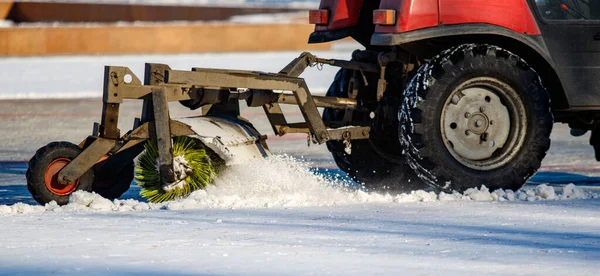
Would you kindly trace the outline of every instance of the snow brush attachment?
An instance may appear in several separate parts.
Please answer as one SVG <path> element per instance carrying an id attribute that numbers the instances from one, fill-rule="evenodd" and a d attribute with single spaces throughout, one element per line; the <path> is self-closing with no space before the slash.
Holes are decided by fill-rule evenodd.
<path id="1" fill-rule="evenodd" d="M 163 187 L 160 179 L 160 175 L 158 167 L 158 159 L 159 155 L 156 141 L 152 140 L 148 141 L 145 145 L 145 151 L 140 155 L 136 164 L 135 173 L 135 180 L 141 188 L 140 195 L 150 202 L 157 203 L 176 199 L 187 196 L 194 191 L 205 188 L 207 185 L 211 184 L 219 166 L 223 163 L 217 155 L 211 150 L 205 147 L 199 140 L 185 136 L 173 138 L 173 154 L 174 158 L 173 163 L 177 182 L 172 185 Z"/>
<path id="2" fill-rule="evenodd" d="M 173 166 L 176 182 L 164 187 L 161 182 L 158 160 L 159 156 L 159 149 L 156 141 L 150 140 L 145 144 L 145 151 L 138 157 L 135 170 L 135 180 L 141 188 L 140 195 L 150 202 L 156 203 L 184 197 L 197 190 L 202 189 L 213 182 L 214 177 L 228 166 L 247 163 L 269 156 L 269 151 L 265 144 L 262 136 L 255 130 L 251 124 L 236 118 L 209 116 L 178 118 L 178 121 L 189 126 L 196 135 L 174 137 L 173 142 Z"/>

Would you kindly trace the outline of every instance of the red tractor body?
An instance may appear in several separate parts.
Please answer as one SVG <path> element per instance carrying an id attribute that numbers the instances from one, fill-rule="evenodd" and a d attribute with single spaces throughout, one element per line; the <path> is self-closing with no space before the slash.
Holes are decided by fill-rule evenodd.
<path id="1" fill-rule="evenodd" d="M 345 28 L 353 27 L 357 26 L 360 15 L 360 11 L 363 5 L 363 0 L 350 1 L 328 0 L 322 0 L 319 9 L 329 11 L 329 19 L 327 24 L 316 25 L 315 30 L 316 32 L 320 32 L 337 30 Z"/>
<path id="2" fill-rule="evenodd" d="M 379 9 L 396 10 L 396 23 L 391 26 L 376 26 L 375 33 L 399 33 L 443 25 L 474 23 L 485 23 L 504 27 L 519 33 L 533 35 L 540 35 L 541 33 L 527 3 L 522 0 L 515 0 L 499 1 L 490 6 L 490 1 L 482 0 L 382 0 L 379 5 Z M 364 0 L 322 0 L 319 9 L 329 10 L 330 14 L 330 19 L 327 25 L 317 25 L 315 31 L 320 32 L 337 30 L 357 26 Z"/>
<path id="3" fill-rule="evenodd" d="M 499 26 L 507 28 L 519 33 L 531 35 L 541 35 L 540 31 L 528 5 L 525 1 L 521 0 L 487 1 L 485 0 L 440 0 L 438 5 L 439 11 L 439 25 L 446 25 L 472 23 L 485 23 Z"/>
<path id="4" fill-rule="evenodd" d="M 369 49 L 398 46 L 412 54 L 425 58 L 432 57 L 444 49 L 465 43 L 481 43 L 492 44 L 506 49 L 522 57 L 539 73 L 553 99 L 553 107 L 560 110 L 575 109 L 589 109 L 589 105 L 600 109 L 600 93 L 595 93 L 600 87 L 594 80 L 600 76 L 600 55 L 593 55 L 600 50 L 600 2 L 593 1 L 588 3 L 580 0 L 558 1 L 554 0 L 512 0 L 498 1 L 476 0 L 383 0 L 379 1 L 323 0 L 319 10 L 327 10 L 329 16 L 326 24 L 318 24 L 309 39 L 311 43 L 327 42 L 350 36 Z M 395 15 L 392 24 L 373 24 L 373 15 L 374 11 L 393 11 Z"/>
<path id="5" fill-rule="evenodd" d="M 366 152 L 376 152 L 388 161 L 401 155 L 418 175 L 433 187 L 459 189 L 479 183 L 494 187 L 512 188 L 518 186 L 536 170 L 549 144 L 549 133 L 553 122 L 569 123 L 575 136 L 592 130 L 591 142 L 600 161 L 600 62 L 600 1 L 572 0 L 506 0 L 500 1 L 478 0 L 322 0 L 318 11 L 311 12 L 311 20 L 316 26 L 309 39 L 310 44 L 352 37 L 366 49 L 353 53 L 352 61 L 378 63 L 383 73 L 371 76 L 362 72 L 343 72 L 333 83 L 339 88 L 349 80 L 355 92 L 335 91 L 328 94 L 343 97 L 353 95 L 368 105 L 371 100 L 374 120 L 361 123 L 372 125 L 377 142 L 359 147 Z M 348 171 L 380 171 L 371 176 L 358 178 L 368 179 L 378 177 L 382 171 L 392 171 L 393 165 L 386 164 L 374 169 L 365 165 L 382 159 L 365 159 L 366 153 L 347 155 L 330 145 L 337 163 Z M 400 146 L 394 145 L 394 110 L 399 110 L 401 154 L 393 151 Z M 497 172 L 521 175 L 513 180 L 502 179 Z M 522 102 L 511 106 L 511 95 L 515 90 Z M 518 156 L 538 156 L 526 160 L 511 153 L 517 151 L 529 151 Z M 498 110 L 503 110 L 503 119 L 491 119 Z M 361 75 L 369 81 L 356 90 Z M 490 138 L 493 133 L 503 134 L 502 138 Z M 499 106 L 494 104 L 496 95 L 500 99 Z M 545 105 L 549 106 L 550 112 L 544 112 Z M 327 113 L 328 118 L 341 119 Z M 377 82 L 377 89 L 368 84 Z M 469 105 L 460 99 L 468 99 Z"/>

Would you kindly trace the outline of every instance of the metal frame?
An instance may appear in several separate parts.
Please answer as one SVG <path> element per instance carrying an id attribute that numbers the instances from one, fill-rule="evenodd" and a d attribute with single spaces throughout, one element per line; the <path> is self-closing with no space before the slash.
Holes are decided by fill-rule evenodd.
<path id="1" fill-rule="evenodd" d="M 351 126 L 340 128 L 328 128 L 323 121 L 317 107 L 324 107 L 349 110 L 357 108 L 357 101 L 352 98 L 320 97 L 311 95 L 304 79 L 298 77 L 306 68 L 319 64 L 324 64 L 368 72 L 380 72 L 380 67 L 375 64 L 348 61 L 321 59 L 309 53 L 303 53 L 277 73 L 268 73 L 252 71 L 194 68 L 190 71 L 172 70 L 169 66 L 161 64 L 146 64 L 144 84 L 128 67 L 105 66 L 102 115 L 100 124 L 95 124 L 94 134 L 81 143 L 85 150 L 58 173 L 59 183 L 67 184 L 77 179 L 96 164 L 101 158 L 119 153 L 131 148 L 148 139 L 156 139 L 158 143 L 161 180 L 164 184 L 174 182 L 171 137 L 195 134 L 188 125 L 169 119 L 168 102 L 194 100 L 204 100 L 209 104 L 213 104 L 211 111 L 218 106 L 249 98 L 254 95 L 268 95 L 267 100 L 263 97 L 261 103 L 275 134 L 281 136 L 287 133 L 306 133 L 312 136 L 314 142 L 323 143 L 329 140 L 342 140 L 369 139 L 370 127 L 360 126 Z M 118 128 L 119 106 L 126 99 L 140 99 L 144 100 L 141 118 L 137 120 L 135 128 L 122 137 Z M 298 106 L 305 120 L 303 123 L 287 123 L 279 104 L 292 104 Z M 208 97 L 209 93 L 219 93 L 224 91 L 227 98 L 218 97 Z M 143 150 L 140 146 L 137 150 L 129 151 L 132 159 Z M 239 104 L 236 103 L 233 113 L 239 114 Z M 291 91 L 287 94 L 273 91 Z"/>

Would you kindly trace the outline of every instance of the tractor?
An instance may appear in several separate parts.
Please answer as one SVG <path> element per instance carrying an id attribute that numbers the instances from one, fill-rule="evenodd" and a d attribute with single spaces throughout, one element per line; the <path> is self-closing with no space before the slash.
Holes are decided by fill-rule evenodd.
<path id="1" fill-rule="evenodd" d="M 460 191 L 484 185 L 490 189 L 519 189 L 539 168 L 550 146 L 550 133 L 555 122 L 567 123 L 575 137 L 591 131 L 590 143 L 600 161 L 600 88 L 595 82 L 600 73 L 600 19 L 600 2 L 584 0 L 514 0 L 496 1 L 474 0 L 322 0 L 318 10 L 309 10 L 309 21 L 316 26 L 308 43 L 321 43 L 350 38 L 361 44 L 363 49 L 355 50 L 349 60 L 324 59 L 305 52 L 277 73 L 199 68 L 188 71 L 173 70 L 165 64 L 147 64 L 143 82 L 126 67 L 105 66 L 102 116 L 93 133 L 78 145 L 55 142 L 41 148 L 31 160 L 27 174 L 28 187 L 35 199 L 42 204 L 52 201 L 65 205 L 71 193 L 77 190 L 94 191 L 108 198 L 117 198 L 128 189 L 133 178 L 162 199 L 172 198 L 164 194 L 186 187 L 195 172 L 214 171 L 195 169 L 191 164 L 200 162 L 176 156 L 173 149 L 180 140 L 203 152 L 204 165 L 249 162 L 269 155 L 265 137 L 239 115 L 239 101 L 246 101 L 248 106 L 263 108 L 276 135 L 305 132 L 313 143 L 326 144 L 338 167 L 367 188 L 374 191 L 402 192 L 429 187 L 444 192 Z M 307 68 L 320 65 L 341 67 L 325 96 L 312 95 L 300 74 Z M 120 104 L 126 99 L 143 99 L 144 107 L 132 130 L 121 136 L 117 125 Z M 197 117 L 170 119 L 167 102 L 177 101 L 191 109 L 203 108 Z M 306 122 L 287 123 L 280 104 L 298 105 Z M 141 173 L 153 170 L 151 179 Z M 148 152 L 155 153 L 150 157 L 137 157 Z"/>
<path id="2" fill-rule="evenodd" d="M 354 96 L 374 113 L 374 118 L 354 117 L 353 125 L 362 123 L 371 125 L 371 137 L 367 140 L 353 142 L 352 154 L 346 154 L 338 141 L 326 142 L 339 167 L 362 181 L 371 182 L 387 175 L 383 172 L 391 172 L 409 166 L 412 174 L 434 188 L 446 191 L 459 191 L 484 185 L 491 189 L 518 189 L 538 170 L 550 144 L 550 134 L 554 122 L 568 123 L 575 136 L 591 131 L 590 143 L 596 151 L 596 159 L 600 160 L 600 130 L 597 126 L 600 107 L 600 86 L 595 82 L 600 75 L 600 57 L 594 53 L 600 51 L 600 1 L 517 0 L 495 1 L 473 0 L 396 0 L 367 1 L 322 0 L 319 9 L 310 12 L 310 21 L 317 25 L 308 42 L 317 43 L 350 37 L 362 45 L 381 69 L 380 75 L 369 74 L 342 69 L 327 96 L 350 97 Z M 341 113 L 326 110 L 324 120 L 342 118 Z M 357 87 L 358 93 L 348 93 L 345 89 L 348 82 Z M 366 75 L 369 85 L 361 81 L 359 74 Z M 353 59 L 361 62 L 365 53 L 360 53 Z"/>

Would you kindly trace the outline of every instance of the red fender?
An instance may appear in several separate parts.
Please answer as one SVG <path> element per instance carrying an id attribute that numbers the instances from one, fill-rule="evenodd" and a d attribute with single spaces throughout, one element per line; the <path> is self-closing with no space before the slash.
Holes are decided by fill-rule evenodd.
<path id="1" fill-rule="evenodd" d="M 485 23 L 504 27 L 519 33 L 530 35 L 540 35 L 541 33 L 534 18 L 529 6 L 525 0 L 504 0 L 500 1 L 480 0 L 382 0 L 380 4 L 380 9 L 393 9 L 397 11 L 397 21 L 395 25 L 391 26 L 377 26 L 375 31 L 378 33 L 397 33 L 411 31 L 441 25 L 446 25 L 472 23 Z"/>

